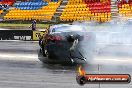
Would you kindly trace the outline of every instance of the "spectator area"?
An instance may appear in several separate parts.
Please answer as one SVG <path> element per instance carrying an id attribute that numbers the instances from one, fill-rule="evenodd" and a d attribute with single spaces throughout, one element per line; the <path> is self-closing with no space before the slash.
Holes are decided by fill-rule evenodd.
<path id="1" fill-rule="evenodd" d="M 0 10 L 0 14 L 4 13 L 3 12 L 3 10 Z"/>
<path id="2" fill-rule="evenodd" d="M 129 0 L 129 2 L 123 1 L 119 2 L 118 5 L 119 14 L 122 16 L 130 18 L 132 18 L 132 1 Z"/>
<path id="3" fill-rule="evenodd" d="M 109 22 L 111 19 L 111 1 L 109 0 L 68 0 L 68 2 L 65 7 L 59 18 L 60 18 L 60 21 L 88 21 L 105 22 Z M 60 5 L 61 1 L 55 0 L 52 2 L 49 0 L 23 0 L 23 2 L 18 2 L 14 4 L 15 9 L 11 9 L 4 17 L 4 20 L 30 20 L 35 19 L 41 21 L 51 21 L 53 17 L 57 10 L 57 9 Z M 10 0 L 8 1 L 12 1 L 14 0 Z M 5 0 L 7 1 L 9 0 Z"/>
<path id="4" fill-rule="evenodd" d="M 6 4 L 10 5 L 10 6 L 14 4 L 15 0 L 0 0 L 0 4 Z"/>
<path id="5" fill-rule="evenodd" d="M 61 2 L 61 1 L 57 2 L 49 2 L 47 6 L 43 6 L 39 9 L 35 10 L 37 9 L 33 10 L 28 9 L 30 10 L 26 9 L 27 10 L 22 10 L 19 8 L 13 9 L 8 12 L 10 13 L 8 13 L 4 16 L 4 20 L 32 20 L 33 19 L 40 20 L 44 21 L 42 20 L 51 21 L 52 19 L 52 18 L 54 15 L 57 9 Z"/>
<path id="6" fill-rule="evenodd" d="M 95 21 L 102 22 L 106 22 L 111 20 L 111 12 L 110 1 L 108 0 L 84 0 L 86 1 L 82 0 L 69 0 L 67 5 L 66 6 L 66 7 L 62 13 L 61 17 L 60 15 L 60 20 L 63 21 L 84 21 L 82 20 L 87 21 Z"/>
<path id="7" fill-rule="evenodd" d="M 44 6 L 47 6 L 49 4 L 47 2 L 41 1 L 40 2 L 38 1 L 34 2 L 24 2 L 16 3 L 15 7 L 22 10 L 34 10 L 39 9 Z"/>
<path id="8" fill-rule="evenodd" d="M 9 9 L 9 5 L 5 4 L 0 4 L 0 10 L 8 10 Z"/>

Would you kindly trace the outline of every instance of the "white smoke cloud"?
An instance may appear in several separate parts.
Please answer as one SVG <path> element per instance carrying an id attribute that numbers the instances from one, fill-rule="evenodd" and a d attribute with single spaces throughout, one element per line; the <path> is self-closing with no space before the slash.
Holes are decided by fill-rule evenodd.
<path id="1" fill-rule="evenodd" d="M 128 51 L 128 46 L 125 45 L 132 45 L 132 20 L 130 19 L 124 20 L 124 17 L 123 19 L 119 17 L 120 18 L 110 21 L 112 22 L 104 23 L 88 22 L 76 22 L 72 23 L 75 25 L 79 25 L 84 27 L 86 32 L 88 32 L 96 36 L 96 40 L 92 41 L 91 39 L 91 43 L 87 41 L 87 45 L 85 47 L 81 47 L 84 48 L 88 52 L 84 54 L 88 57 L 88 63 L 91 59 L 91 57 L 95 57 L 93 56 L 103 53 L 103 55 L 107 53 L 108 53 L 112 56 L 132 56 L 132 53 L 129 52 L 132 52 L 132 51 L 131 47 Z M 95 49 L 94 52 L 91 53 L 91 49 L 92 50 Z"/>

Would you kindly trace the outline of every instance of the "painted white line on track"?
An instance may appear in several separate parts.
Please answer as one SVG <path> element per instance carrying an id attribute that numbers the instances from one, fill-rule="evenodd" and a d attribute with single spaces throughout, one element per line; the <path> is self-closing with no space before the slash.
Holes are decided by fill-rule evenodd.
<path id="1" fill-rule="evenodd" d="M 12 54 L 4 53 L 0 53 L 0 59 L 3 60 L 1 59 L 8 60 L 14 60 L 27 61 L 35 61 L 33 60 L 38 61 L 40 61 L 38 59 L 38 55 L 30 54 Z"/>
<path id="2" fill-rule="evenodd" d="M 97 43 L 95 44 L 106 45 L 132 45 L 131 43 Z"/>
<path id="3" fill-rule="evenodd" d="M 29 41 L 17 40 L 0 40 L 0 42 L 39 42 L 37 41 Z"/>
<path id="4" fill-rule="evenodd" d="M 95 57 L 94 61 L 98 63 L 101 63 L 99 62 L 103 63 L 107 63 L 111 64 L 111 63 L 115 64 L 119 63 L 123 63 L 126 64 L 124 63 L 128 64 L 132 64 L 132 58 L 130 57 L 111 57 L 107 56 L 109 57 L 105 56 L 102 57 L 98 56 L 100 57 Z"/>

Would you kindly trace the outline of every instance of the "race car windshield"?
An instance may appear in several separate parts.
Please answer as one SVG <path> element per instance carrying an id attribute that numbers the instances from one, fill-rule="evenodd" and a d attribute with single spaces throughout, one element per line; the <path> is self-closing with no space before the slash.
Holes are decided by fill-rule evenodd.
<path id="1" fill-rule="evenodd" d="M 52 32 L 65 32 L 78 31 L 83 31 L 83 28 L 80 26 L 61 26 L 63 27 L 53 28 Z"/>

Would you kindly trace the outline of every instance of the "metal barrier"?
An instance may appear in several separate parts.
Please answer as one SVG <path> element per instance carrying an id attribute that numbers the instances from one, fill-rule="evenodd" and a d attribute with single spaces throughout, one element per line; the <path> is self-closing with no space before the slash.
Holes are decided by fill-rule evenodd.
<path id="1" fill-rule="evenodd" d="M 45 31 L 33 31 L 32 41 L 33 40 L 39 40 L 39 37 L 44 35 L 45 33 Z"/>
<path id="2" fill-rule="evenodd" d="M 46 32 L 42 31 L 38 31 L 26 30 L 0 30 L 0 40 L 19 40 L 30 41 L 34 40 L 33 41 L 35 40 L 39 40 L 39 36 L 41 36 Z"/>

